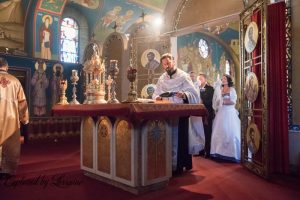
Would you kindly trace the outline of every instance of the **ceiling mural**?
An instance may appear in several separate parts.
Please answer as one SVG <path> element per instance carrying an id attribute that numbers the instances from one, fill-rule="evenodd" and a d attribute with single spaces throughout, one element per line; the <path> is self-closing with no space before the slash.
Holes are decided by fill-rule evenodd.
<path id="1" fill-rule="evenodd" d="M 76 5 L 89 9 L 98 9 L 103 2 L 103 0 L 73 0 L 69 1 L 65 0 L 40 0 L 38 4 L 38 5 L 39 10 L 50 12 L 54 14 L 59 14 L 59 16 L 62 12 L 64 7 L 64 4 L 68 2 L 72 4 Z"/>
<path id="2" fill-rule="evenodd" d="M 95 39 L 101 42 L 103 42 L 106 37 L 111 33 L 116 30 L 118 32 L 124 33 L 131 25 L 140 21 L 141 21 L 141 16 L 143 12 L 146 14 L 145 21 L 150 21 L 156 16 L 161 14 L 156 10 L 151 9 L 147 7 L 141 6 L 141 1 L 133 1 L 117 0 L 113 1 L 109 0 L 105 0 L 104 5 L 96 26 L 94 31 L 95 35 Z M 144 1 L 147 2 L 149 1 Z"/>
<path id="3" fill-rule="evenodd" d="M 141 22 L 143 18 L 147 22 L 153 22 L 155 17 L 161 16 L 168 0 L 38 0 L 34 1 L 30 0 L 0 0 L 0 36 L 1 46 L 13 49 L 18 49 L 22 50 L 27 49 L 36 49 L 34 42 L 39 37 L 28 38 L 27 43 L 33 45 L 24 48 L 24 20 L 28 19 L 28 20 L 33 22 L 27 22 L 28 30 L 32 34 L 36 32 L 35 27 L 38 27 L 36 17 L 37 12 L 41 12 L 47 14 L 60 18 L 63 14 L 65 6 L 73 8 L 79 11 L 87 19 L 90 35 L 94 33 L 96 41 L 103 42 L 108 35 L 114 31 L 125 33 L 133 24 Z M 141 18 L 142 13 L 146 14 Z"/>
<path id="4" fill-rule="evenodd" d="M 51 13 L 60 15 L 62 13 L 64 5 L 67 2 L 64 0 L 40 0 L 38 6 L 39 9 L 43 11 L 51 12 Z"/>
<path id="5" fill-rule="evenodd" d="M 169 0 L 128 0 L 128 2 L 135 3 L 144 7 L 152 9 L 158 11 L 163 12 L 168 1 Z"/>
<path id="6" fill-rule="evenodd" d="M 99 8 L 99 7 L 102 3 L 104 1 L 100 0 L 73 0 L 72 2 L 81 6 L 91 9 L 95 9 Z"/>

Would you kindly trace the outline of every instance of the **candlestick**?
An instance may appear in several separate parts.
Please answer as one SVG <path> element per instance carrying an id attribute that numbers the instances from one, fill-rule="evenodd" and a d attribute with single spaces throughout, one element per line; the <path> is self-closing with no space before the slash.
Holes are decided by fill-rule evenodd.
<path id="1" fill-rule="evenodd" d="M 76 97 L 77 98 L 76 92 L 77 92 L 76 86 L 77 84 L 78 79 L 79 81 L 78 72 L 77 70 L 72 70 L 72 74 L 70 78 L 71 82 L 72 86 L 73 84 L 72 94 L 73 92 L 72 97 L 72 102 L 71 100 L 70 104 L 81 104 L 77 101 Z"/>

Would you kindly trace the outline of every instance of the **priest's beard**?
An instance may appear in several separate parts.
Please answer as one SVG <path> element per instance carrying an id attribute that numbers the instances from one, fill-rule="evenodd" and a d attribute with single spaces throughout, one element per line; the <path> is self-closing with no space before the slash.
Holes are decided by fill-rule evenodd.
<path id="1" fill-rule="evenodd" d="M 176 69 L 177 68 L 173 69 L 169 67 L 165 69 L 167 70 L 166 71 L 167 73 L 170 77 L 174 74 L 175 74 L 176 70 Z"/>

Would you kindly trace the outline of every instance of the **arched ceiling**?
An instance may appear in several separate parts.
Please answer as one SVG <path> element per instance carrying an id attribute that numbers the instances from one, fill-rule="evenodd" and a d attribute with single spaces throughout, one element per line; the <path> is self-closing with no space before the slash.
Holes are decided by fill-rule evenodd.
<path id="1" fill-rule="evenodd" d="M 61 15 L 65 6 L 74 8 L 80 12 L 83 16 L 87 18 L 88 22 L 91 26 L 90 28 L 94 28 L 99 22 L 104 20 L 105 15 L 110 15 L 111 19 L 106 18 L 107 22 L 113 22 L 117 19 L 120 21 L 122 17 L 122 24 L 124 21 L 124 17 L 126 14 L 125 20 L 127 20 L 125 23 L 133 23 L 137 21 L 140 17 L 143 11 L 146 15 L 145 19 L 150 18 L 154 15 L 162 14 L 168 0 L 22 0 L 23 8 L 29 13 L 34 13 L 34 10 L 37 9 L 56 14 Z M 0 0 L 0 3 L 6 1 L 8 0 Z M 21 0 L 13 0 L 16 1 L 21 1 Z"/>
<path id="2" fill-rule="evenodd" d="M 116 22 L 117 24 L 117 31 L 123 33 L 133 24 L 142 20 L 141 14 L 145 13 L 144 20 L 146 21 L 153 22 L 155 18 L 162 15 L 168 0 L 21 0 L 13 0 L 19 2 L 21 1 L 25 15 L 23 19 L 33 19 L 36 11 L 49 13 L 54 15 L 61 16 L 66 7 L 75 9 L 82 14 L 82 16 L 86 18 L 89 26 L 90 34 L 95 33 L 95 40 L 101 40 L 114 31 L 113 28 Z M 4 0 L 0 0 L 0 5 L 5 3 L 10 1 Z"/>
<path id="3" fill-rule="evenodd" d="M 135 23 L 142 21 L 142 13 L 146 13 L 145 20 L 152 23 L 157 16 L 162 16 L 164 22 L 161 33 L 182 29 L 192 26 L 228 16 L 233 15 L 237 16 L 244 8 L 243 0 L 228 0 L 224 1 L 214 0 L 130 0 L 12 0 L 0 0 L 0 28 L 5 24 L 4 30 L 13 23 L 23 27 L 30 27 L 24 31 L 32 31 L 35 15 L 39 12 L 49 13 L 55 15 L 59 18 L 63 15 L 63 12 L 66 7 L 75 9 L 87 19 L 90 37 L 95 32 L 95 39 L 99 41 L 104 41 L 107 36 L 115 30 L 113 28 L 116 22 L 118 26 L 116 30 L 121 33 L 125 33 Z M 16 12 L 22 12 L 24 16 L 20 18 L 27 21 L 19 22 L 15 20 Z M 14 9 L 5 9 L 7 5 L 15 6 Z M 248 0 L 249 4 L 255 0 Z M 19 5 L 23 5 L 20 10 Z M 6 16 L 10 16 L 8 20 Z"/>
<path id="4" fill-rule="evenodd" d="M 235 15 L 238 17 L 238 14 L 242 11 L 244 7 L 242 1 L 232 0 L 221 1 L 219 0 L 209 0 L 211 1 L 203 0 L 188 0 L 181 12 L 177 26 L 178 29 L 196 24 L 202 23 L 216 19 L 224 17 L 224 16 Z"/>
<path id="5" fill-rule="evenodd" d="M 154 21 L 154 17 L 160 15 L 164 17 L 164 32 L 171 31 L 175 29 L 179 29 L 201 23 L 231 15 L 238 15 L 244 8 L 243 0 L 228 0 L 224 1 L 214 0 L 135 0 L 14 0 L 14 2 L 21 2 L 24 13 L 24 20 L 27 15 L 34 14 L 36 9 L 41 10 L 59 15 L 63 13 L 65 6 L 73 8 L 79 11 L 87 19 L 91 32 L 96 32 L 96 35 L 101 36 L 100 32 L 112 32 L 112 30 L 108 31 L 107 28 L 113 29 L 114 22 L 118 22 L 120 24 L 118 30 L 120 32 L 125 32 L 133 24 L 141 20 L 141 15 L 143 11 L 146 15 L 145 20 L 150 22 Z M 0 0 L 0 7 L 6 3 L 12 1 L 4 0 Z M 254 0 L 248 0 L 251 4 Z"/>

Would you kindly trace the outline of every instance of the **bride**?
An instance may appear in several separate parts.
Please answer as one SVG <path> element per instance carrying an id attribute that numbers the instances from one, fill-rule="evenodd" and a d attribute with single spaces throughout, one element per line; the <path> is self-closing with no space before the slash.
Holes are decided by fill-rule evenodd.
<path id="1" fill-rule="evenodd" d="M 211 143 L 211 157 L 229 161 L 240 162 L 241 147 L 240 143 L 241 137 L 241 125 L 240 120 L 238 116 L 238 112 L 235 108 L 237 97 L 236 91 L 233 86 L 232 78 L 228 75 L 223 75 L 221 82 L 217 83 L 216 84 L 213 101 L 213 106 L 215 110 L 216 114 L 213 124 L 212 136 Z"/>

